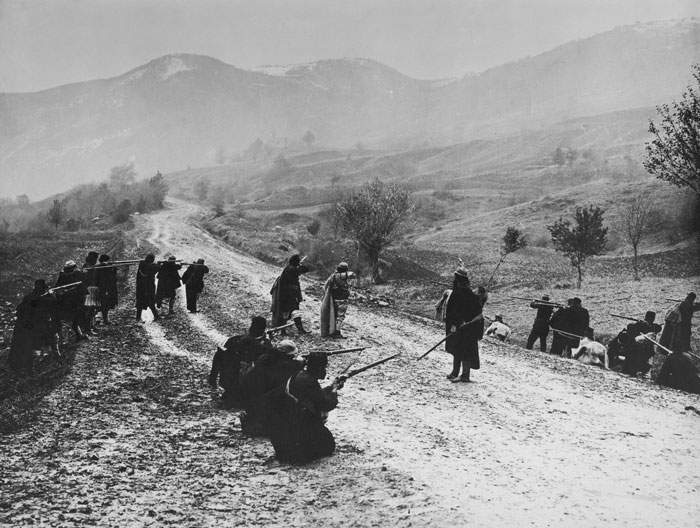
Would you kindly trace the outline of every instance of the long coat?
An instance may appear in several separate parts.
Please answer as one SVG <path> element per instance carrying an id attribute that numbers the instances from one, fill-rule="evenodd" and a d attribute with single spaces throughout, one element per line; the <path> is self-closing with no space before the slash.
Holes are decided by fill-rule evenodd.
<path id="1" fill-rule="evenodd" d="M 681 352 L 674 352 L 667 357 L 660 371 L 657 379 L 657 383 L 672 388 L 696 394 L 700 394 L 700 379 L 696 368 L 692 361 Z"/>
<path id="2" fill-rule="evenodd" d="M 205 274 L 209 273 L 209 268 L 204 265 L 190 265 L 185 271 L 182 276 L 182 283 L 186 285 L 187 290 L 192 292 L 201 293 L 204 288 L 204 281 L 203 279 Z"/>
<path id="3" fill-rule="evenodd" d="M 449 336 L 446 341 L 445 350 L 461 361 L 469 361 L 471 369 L 480 369 L 478 342 L 483 336 L 484 330 L 484 318 L 459 328 L 462 323 L 469 322 L 482 313 L 482 307 L 479 297 L 468 287 L 462 286 L 454 288 L 447 302 L 445 313 L 446 332 Z M 458 327 L 457 331 L 452 335 L 450 335 L 452 325 Z"/>
<path id="4" fill-rule="evenodd" d="M 136 309 L 144 309 L 155 304 L 155 300 L 156 289 L 155 282 L 155 277 L 160 269 L 160 264 L 144 262 L 139 263 L 136 278 Z"/>
<path id="5" fill-rule="evenodd" d="M 33 361 L 33 351 L 54 343 L 58 325 L 57 301 L 52 295 L 43 295 L 33 292 L 25 296 L 17 308 L 15 325 L 8 360 L 11 366 L 17 370 L 31 372 Z"/>
<path id="6" fill-rule="evenodd" d="M 55 286 L 62 286 L 78 282 L 82 283 L 66 291 L 57 292 L 58 306 L 61 319 L 67 321 L 73 320 L 82 308 L 87 290 L 85 283 L 86 277 L 84 273 L 76 269 L 72 271 L 61 271 L 56 281 Z"/>
<path id="7" fill-rule="evenodd" d="M 306 266 L 302 265 L 297 266 L 287 265 L 283 270 L 281 274 L 275 282 L 271 290 L 272 302 L 271 310 L 273 315 L 273 321 L 275 325 L 282 324 L 286 321 L 283 314 L 289 315 L 291 312 L 299 309 L 300 302 L 303 300 L 299 278 L 301 274 L 307 273 L 310 269 Z"/>
<path id="8" fill-rule="evenodd" d="M 112 267 L 104 267 L 108 264 L 99 264 L 96 268 L 96 284 L 99 289 L 100 302 L 102 309 L 111 309 L 117 306 L 118 299 L 117 276 L 116 268 Z"/>
<path id="9" fill-rule="evenodd" d="M 157 274 L 158 282 L 156 293 L 156 300 L 174 297 L 177 289 L 181 287 L 181 279 L 178 270 L 182 267 L 181 265 L 166 261 L 162 265 Z"/>

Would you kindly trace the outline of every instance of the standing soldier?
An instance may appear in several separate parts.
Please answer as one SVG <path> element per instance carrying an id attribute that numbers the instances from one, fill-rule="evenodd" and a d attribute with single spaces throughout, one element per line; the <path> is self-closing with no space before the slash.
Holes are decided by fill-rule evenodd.
<path id="1" fill-rule="evenodd" d="M 90 333 L 94 333 L 93 328 L 95 315 L 97 310 L 100 306 L 100 302 L 99 289 L 97 285 L 97 273 L 96 268 L 99 254 L 94 251 L 90 251 L 86 257 L 83 267 L 83 273 L 85 277 L 85 285 L 87 289 L 87 293 L 84 300 L 83 317 L 86 332 Z"/>
<path id="2" fill-rule="evenodd" d="M 76 336 L 76 340 L 88 339 L 84 332 L 85 328 L 84 315 L 84 302 L 87 291 L 86 287 L 84 283 L 85 277 L 83 273 L 77 269 L 76 261 L 70 260 L 65 263 L 63 270 L 60 272 L 55 284 L 56 287 L 63 286 L 70 284 L 79 283 L 76 287 L 61 293 L 58 297 L 58 306 L 61 319 L 71 323 L 71 326 Z"/>
<path id="3" fill-rule="evenodd" d="M 549 331 L 549 325 L 555 305 L 549 302 L 551 298 L 547 295 L 543 295 L 541 301 L 535 301 L 530 304 L 530 308 L 537 309 L 537 313 L 530 333 L 527 340 L 526 347 L 530 351 L 533 347 L 535 342 L 539 339 L 539 344 L 541 352 L 546 352 L 547 348 L 547 338 Z"/>
<path id="4" fill-rule="evenodd" d="M 149 253 L 139 265 L 136 276 L 136 320 L 140 322 L 142 311 L 148 308 L 153 312 L 154 320 L 158 320 L 159 316 L 155 306 L 155 296 L 156 292 L 155 277 L 160 269 L 160 264 L 155 263 L 155 256 Z"/>
<path id="5" fill-rule="evenodd" d="M 181 287 L 181 279 L 178 271 L 183 266 L 177 263 L 175 256 L 170 256 L 167 261 L 163 263 L 157 274 L 158 282 L 156 292 L 156 306 L 161 309 L 161 304 L 164 299 L 168 299 L 169 315 L 173 313 L 174 309 L 174 305 L 177 293 L 177 289 Z"/>
<path id="6" fill-rule="evenodd" d="M 99 258 L 99 263 L 96 269 L 96 283 L 99 290 L 100 306 L 102 317 L 102 323 L 105 325 L 110 325 L 108 314 L 110 310 L 117 306 L 118 299 L 117 276 L 117 272 L 115 267 L 110 266 L 110 257 L 103 253 Z"/>
<path id="7" fill-rule="evenodd" d="M 182 282 L 185 286 L 186 295 L 187 309 L 191 313 L 197 313 L 197 300 L 204 288 L 203 276 L 209 272 L 209 268 L 204 265 L 204 259 L 199 258 L 195 265 L 190 265 L 182 276 Z"/>
<path id="8" fill-rule="evenodd" d="M 470 369 L 479 370 L 480 364 L 478 342 L 483 336 L 484 330 L 484 323 L 480 298 L 471 290 L 467 271 L 460 266 L 454 274 L 453 290 L 448 299 L 445 311 L 446 317 L 446 332 L 448 336 L 446 342 L 446 351 L 453 355 L 453 371 L 446 377 L 453 382 L 470 382 Z M 460 365 L 463 371 L 460 376 Z"/>
<path id="9" fill-rule="evenodd" d="M 661 345 L 665 346 L 676 352 L 686 352 L 690 350 L 691 325 L 693 314 L 700 310 L 700 303 L 695 303 L 696 294 L 692 292 L 687 295 L 685 299 L 671 310 L 667 316 L 660 341 Z"/>
<path id="10" fill-rule="evenodd" d="M 271 310 L 273 315 L 273 326 L 280 326 L 286 323 L 289 319 L 293 320 L 300 334 L 310 333 L 304 329 L 299 309 L 300 303 L 303 300 L 299 278 L 301 274 L 309 272 L 309 267 L 303 265 L 301 257 L 297 254 L 289 258 L 289 262 L 275 282 L 271 290 L 272 302 Z M 282 334 L 286 333 L 283 329 Z"/>
<path id="11" fill-rule="evenodd" d="M 321 307 L 321 337 L 343 338 L 340 330 L 345 318 L 350 291 L 350 287 L 348 281 L 355 278 L 355 274 L 348 270 L 348 263 L 342 262 L 337 266 L 336 270 L 327 280 L 324 287 L 325 291 Z"/>

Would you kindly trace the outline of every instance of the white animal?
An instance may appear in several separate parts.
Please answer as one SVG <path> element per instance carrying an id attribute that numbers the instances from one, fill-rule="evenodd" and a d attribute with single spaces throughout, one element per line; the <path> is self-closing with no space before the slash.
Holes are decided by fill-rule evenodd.
<path id="1" fill-rule="evenodd" d="M 572 358 L 586 364 L 597 366 L 607 369 L 609 368 L 607 350 L 607 348 L 602 344 L 585 337 L 580 340 L 579 347 L 571 349 Z"/>
<path id="2" fill-rule="evenodd" d="M 511 334 L 511 330 L 509 326 L 504 323 L 497 320 L 493 321 L 486 331 L 486 335 L 495 337 L 502 341 L 507 341 Z"/>

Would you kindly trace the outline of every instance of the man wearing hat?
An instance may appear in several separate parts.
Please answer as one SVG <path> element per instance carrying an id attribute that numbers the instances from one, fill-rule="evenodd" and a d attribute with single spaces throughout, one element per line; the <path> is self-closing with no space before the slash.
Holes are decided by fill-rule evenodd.
<path id="1" fill-rule="evenodd" d="M 209 273 L 209 268 L 204 264 L 205 260 L 201 258 L 193 265 L 189 265 L 189 266 L 182 276 L 182 282 L 185 286 L 187 306 L 187 310 L 191 313 L 197 313 L 197 300 L 204 288 L 204 284 L 203 279 L 205 274 Z"/>
<path id="2" fill-rule="evenodd" d="M 99 263 L 95 269 L 96 273 L 96 283 L 99 290 L 100 308 L 102 316 L 102 325 L 110 325 L 109 316 L 109 311 L 117 306 L 118 297 L 117 278 L 117 273 L 116 268 L 110 265 L 110 259 L 109 255 L 103 254 L 99 258 Z"/>
<path id="3" fill-rule="evenodd" d="M 479 298 L 471 289 L 467 271 L 461 265 L 454 274 L 453 287 L 445 308 L 445 318 L 447 338 L 445 346 L 447 352 L 453 355 L 453 369 L 447 377 L 451 382 L 470 382 L 470 369 L 480 369 L 480 364 L 478 342 L 483 336 L 484 330 L 484 322 L 481 303 Z M 460 377 L 460 366 L 463 372 Z"/>
<path id="4" fill-rule="evenodd" d="M 76 340 L 88 339 L 85 334 L 86 326 L 84 319 L 84 303 L 87 290 L 85 283 L 85 274 L 78 270 L 75 261 L 70 260 L 66 262 L 55 283 L 55 287 L 71 284 L 80 283 L 74 287 L 64 290 L 57 294 L 59 314 L 61 320 L 69 322 L 76 336 Z"/>
<path id="5" fill-rule="evenodd" d="M 270 416 L 277 411 L 272 401 L 270 392 L 281 387 L 294 374 L 304 367 L 303 361 L 297 359 L 298 349 L 293 341 L 286 339 L 278 343 L 274 348 L 270 347 L 254 361 L 253 366 L 244 373 L 241 380 L 241 399 L 242 405 L 245 410 L 240 416 L 241 427 L 244 434 L 251 436 L 265 436 L 269 434 L 270 423 L 275 420 Z"/>
<path id="6" fill-rule="evenodd" d="M 224 390 L 222 397 L 224 408 L 231 408 L 241 404 L 241 372 L 246 370 L 260 356 L 271 350 L 272 346 L 265 333 L 267 323 L 265 317 L 255 316 L 251 319 L 251 323 L 247 334 L 230 337 L 223 343 L 218 346 L 213 358 L 209 379 L 210 386 L 215 387 L 219 384 Z"/>
<path id="7" fill-rule="evenodd" d="M 140 322 L 142 311 L 146 309 L 151 309 L 155 321 L 159 319 L 159 315 L 155 305 L 156 288 L 155 283 L 155 277 L 162 265 L 155 262 L 155 255 L 149 254 L 139 264 L 136 275 L 136 320 Z"/>
<path id="8" fill-rule="evenodd" d="M 170 256 L 167 261 L 162 263 L 161 267 L 157 274 L 158 282 L 156 290 L 156 305 L 159 309 L 163 300 L 168 298 L 169 314 L 173 314 L 175 300 L 177 293 L 177 289 L 181 287 L 181 279 L 178 271 L 183 266 L 177 263 L 175 256 Z"/>
<path id="9" fill-rule="evenodd" d="M 311 269 L 302 263 L 303 259 L 297 253 L 289 258 L 288 264 L 283 270 L 281 274 L 276 280 L 270 292 L 272 297 L 271 310 L 273 318 L 273 326 L 279 326 L 284 325 L 289 319 L 293 320 L 297 329 L 300 334 L 305 334 L 310 333 L 303 326 L 301 315 L 299 311 L 300 303 L 303 300 L 299 278 L 301 274 L 306 273 Z M 284 336 L 286 330 L 281 330 Z"/>
<path id="10" fill-rule="evenodd" d="M 56 298 L 48 293 L 48 287 L 43 279 L 35 280 L 34 290 L 25 296 L 17 307 L 16 314 L 16 320 L 8 358 L 8 362 L 13 369 L 23 374 L 32 375 L 33 368 L 34 351 L 41 350 L 45 347 L 50 347 L 54 358 L 60 360 L 61 356 L 58 347 L 58 332 L 60 325 L 58 319 Z"/>
<path id="11" fill-rule="evenodd" d="M 329 456 L 335 451 L 335 442 L 332 434 L 325 426 L 328 412 L 337 407 L 338 401 L 337 391 L 343 387 L 343 379 L 338 379 L 329 386 L 322 389 L 318 381 L 325 378 L 328 361 L 327 354 L 314 352 L 307 357 L 306 366 L 286 380 L 282 389 L 277 391 L 274 400 L 276 412 L 271 415 L 270 436 L 277 459 L 281 462 L 296 464 L 304 464 L 325 456 Z"/>
<path id="12" fill-rule="evenodd" d="M 335 272 L 328 278 L 324 286 L 324 295 L 321 306 L 321 337 L 343 338 L 340 330 L 345 319 L 350 291 L 349 280 L 355 279 L 355 274 L 349 270 L 347 262 L 341 262 L 337 267 Z"/>
<path id="13" fill-rule="evenodd" d="M 646 374 L 652 368 L 648 361 L 654 356 L 654 344 L 642 337 L 642 333 L 654 338 L 657 333 L 661 331 L 661 326 L 655 323 L 655 312 L 651 311 L 647 311 L 643 321 L 639 321 L 631 323 L 626 327 L 622 343 L 622 353 L 625 357 L 622 367 L 622 372 L 632 376 L 639 374 Z"/>
<path id="14" fill-rule="evenodd" d="M 553 315 L 549 323 L 553 333 L 553 338 L 550 353 L 564 357 L 571 357 L 571 349 L 579 346 L 579 339 L 571 334 L 583 336 L 583 332 L 576 334 L 576 330 L 580 325 L 578 319 L 582 319 L 581 314 L 577 314 L 575 306 L 578 299 L 578 305 L 580 308 L 581 302 L 578 298 L 571 298 L 567 300 L 567 306 L 558 309 Z"/>
<path id="15" fill-rule="evenodd" d="M 546 352 L 547 348 L 547 337 L 549 333 L 549 325 L 555 305 L 549 302 L 551 298 L 547 295 L 543 295 L 540 301 L 535 301 L 530 304 L 530 307 L 537 310 L 537 313 L 531 331 L 527 339 L 526 349 L 531 350 L 538 339 L 541 352 Z"/>

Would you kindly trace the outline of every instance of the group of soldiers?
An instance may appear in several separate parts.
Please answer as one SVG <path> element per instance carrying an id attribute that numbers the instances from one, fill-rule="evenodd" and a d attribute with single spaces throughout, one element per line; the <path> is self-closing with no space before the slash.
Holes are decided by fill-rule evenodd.
<path id="1" fill-rule="evenodd" d="M 323 389 L 319 382 L 327 376 L 328 356 L 365 350 L 356 348 L 300 355 L 295 343 L 286 337 L 287 330 L 294 325 L 301 336 L 309 333 L 303 324 L 299 305 L 303 300 L 299 277 L 310 270 L 300 255 L 293 255 L 271 288 L 272 329 L 263 316 L 253 316 L 247 334 L 231 337 L 217 347 L 209 376 L 209 385 L 223 387 L 222 406 L 228 409 L 240 409 L 241 430 L 247 435 L 269 437 L 279 460 L 292 463 L 302 463 L 334 453 L 335 441 L 325 424 L 328 413 L 338 405 L 338 392 L 349 377 L 396 357 L 392 356 L 362 368 L 342 374 Z M 151 309 L 155 321 L 166 300 L 169 314 L 173 312 L 177 290 L 185 283 L 188 310 L 196 314 L 198 297 L 204 287 L 204 277 L 209 271 L 202 258 L 193 263 L 184 263 L 173 256 L 158 262 L 151 253 L 142 260 L 111 262 L 109 255 L 90 252 L 80 270 L 74 261 L 67 261 L 52 289 L 41 279 L 17 307 L 17 321 L 10 354 L 10 363 L 16 370 L 31 372 L 33 351 L 48 345 L 56 358 L 62 359 L 59 346 L 61 321 L 71 324 L 77 340 L 86 339 L 94 330 L 95 314 L 100 311 L 103 324 L 109 325 L 109 311 L 117 305 L 117 266 L 139 263 L 136 278 L 136 319 L 141 322 L 143 310 Z M 569 299 L 565 306 L 551 301 L 547 295 L 531 300 L 530 307 L 538 311 L 525 347 L 531 349 L 539 339 L 540 351 L 547 352 L 547 336 L 553 331 L 550 353 L 575 358 L 597 345 L 605 351 L 604 366 L 635 375 L 648 372 L 655 346 L 670 353 L 659 375 L 659 383 L 686 391 L 700 393 L 700 379 L 691 361 L 684 353 L 689 352 L 692 314 L 700 309 L 691 293 L 668 314 L 663 328 L 655 322 L 656 313 L 648 311 L 643 320 L 634 320 L 606 347 L 594 342 L 589 314 L 578 297 Z M 512 332 L 499 313 L 485 331 L 484 309 L 489 297 L 484 287 L 472 289 L 467 271 L 461 264 L 454 273 L 452 288 L 446 291 L 436 308 L 437 317 L 445 324 L 445 338 L 418 359 L 424 357 L 443 343 L 446 351 L 452 355 L 452 370 L 446 377 L 453 383 L 470 382 L 471 371 L 480 369 L 479 342 L 486 336 L 507 342 Z M 341 330 L 350 296 L 350 282 L 355 276 L 342 261 L 325 282 L 320 318 L 322 337 L 342 338 Z M 270 338 L 277 331 L 284 339 L 274 345 Z M 181 277 L 178 270 L 188 266 Z M 654 340 L 661 331 L 660 343 Z"/>
<path id="2" fill-rule="evenodd" d="M 112 261 L 109 255 L 89 251 L 80 269 L 74 260 L 67 261 L 58 275 L 53 287 L 49 287 L 44 279 L 36 280 L 32 291 L 24 297 L 17 307 L 15 326 L 8 359 L 11 367 L 18 372 L 29 376 L 33 373 L 35 352 L 48 349 L 51 356 L 58 361 L 62 361 L 63 323 L 69 324 L 77 341 L 86 340 L 96 333 L 96 316 L 100 313 L 102 325 L 110 325 L 109 312 L 119 304 L 117 268 L 138 263 L 136 278 L 136 319 L 140 321 L 143 309 L 151 308 L 155 320 L 159 317 L 158 310 L 164 300 L 168 300 L 169 314 L 173 312 L 177 289 L 185 283 L 188 311 L 197 312 L 197 299 L 204 286 L 203 277 L 209 271 L 202 258 L 194 263 L 183 263 L 172 257 L 165 261 L 157 261 L 151 253 L 141 260 Z M 180 278 L 178 271 L 184 265 L 189 266 Z"/>
<path id="3" fill-rule="evenodd" d="M 633 376 L 647 374 L 651 368 L 650 361 L 657 350 L 667 356 L 657 379 L 658 383 L 689 392 L 700 393 L 700 379 L 692 362 L 688 356 L 691 352 L 691 325 L 694 312 L 700 311 L 700 303 L 696 303 L 696 294 L 691 292 L 667 313 L 663 326 L 655 322 L 657 313 L 648 310 L 642 320 L 610 313 L 611 316 L 632 321 L 605 346 L 595 342 L 588 311 L 583 307 L 580 298 L 568 299 L 566 306 L 551 302 L 547 295 L 530 303 L 530 307 L 537 310 L 534 322 L 525 347 L 530 350 L 539 339 L 541 352 L 547 352 L 547 338 L 551 329 L 553 335 L 550 353 L 570 358 L 594 349 L 600 350 L 604 357 L 596 364 Z"/>

